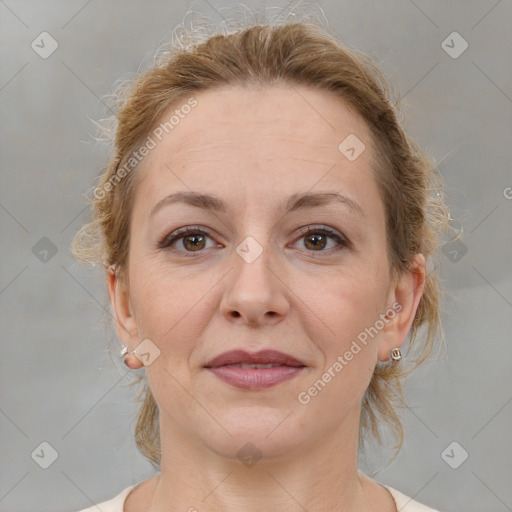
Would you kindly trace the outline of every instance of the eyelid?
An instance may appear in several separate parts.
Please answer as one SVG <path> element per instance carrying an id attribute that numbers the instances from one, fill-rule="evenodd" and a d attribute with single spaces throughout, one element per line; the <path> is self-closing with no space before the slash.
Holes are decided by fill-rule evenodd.
<path id="1" fill-rule="evenodd" d="M 311 233 L 322 233 L 328 236 L 333 239 L 338 243 L 338 247 L 325 251 L 307 251 L 309 252 L 328 253 L 332 250 L 340 249 L 345 247 L 350 248 L 352 247 L 352 244 L 348 238 L 341 232 L 337 230 L 326 225 L 308 225 L 299 229 L 300 237 L 295 240 L 297 241 L 301 239 Z"/>
<path id="2" fill-rule="evenodd" d="M 157 244 L 157 248 L 164 250 L 171 250 L 173 249 L 169 246 L 173 243 L 189 235 L 194 234 L 201 234 L 206 236 L 213 240 L 213 237 L 208 229 L 201 226 L 186 226 L 179 228 L 164 236 L 160 238 Z M 187 252 L 192 253 L 196 251 L 179 251 L 182 252 Z M 201 252 L 200 250 L 195 252 Z"/>
<path id="3" fill-rule="evenodd" d="M 189 255 L 199 254 L 205 250 L 192 251 L 180 250 L 172 248 L 171 245 L 177 241 L 182 239 L 188 235 L 195 234 L 200 234 L 204 235 L 217 243 L 211 233 L 209 229 L 199 226 L 192 225 L 179 228 L 159 239 L 157 246 L 158 249 L 178 252 Z M 321 233 L 326 235 L 337 242 L 337 246 L 324 251 L 306 251 L 309 253 L 329 254 L 333 251 L 353 247 L 348 238 L 342 233 L 335 229 L 325 225 L 306 225 L 299 229 L 300 236 L 294 240 L 293 245 L 306 236 L 311 233 Z"/>

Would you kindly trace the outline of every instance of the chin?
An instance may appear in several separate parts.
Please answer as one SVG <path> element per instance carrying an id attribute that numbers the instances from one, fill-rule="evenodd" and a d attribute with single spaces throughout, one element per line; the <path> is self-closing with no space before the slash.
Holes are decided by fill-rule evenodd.
<path id="1" fill-rule="evenodd" d="M 263 460 L 284 457 L 301 447 L 306 441 L 308 437 L 305 431 L 300 428 L 300 424 L 293 414 L 289 415 L 290 410 L 273 409 L 251 405 L 246 407 L 231 409 L 228 415 L 217 418 L 229 433 L 216 429 L 216 435 L 206 437 L 202 435 L 202 440 L 213 452 L 222 457 L 243 461 L 246 457 Z"/>

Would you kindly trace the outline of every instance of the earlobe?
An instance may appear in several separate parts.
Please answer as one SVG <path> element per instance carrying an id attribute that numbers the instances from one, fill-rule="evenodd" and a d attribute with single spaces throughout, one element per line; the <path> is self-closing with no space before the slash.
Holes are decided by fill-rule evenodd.
<path id="1" fill-rule="evenodd" d="M 111 304 L 115 319 L 116 329 L 119 338 L 125 345 L 132 346 L 136 346 L 138 342 L 138 331 L 136 322 L 133 313 L 130 300 L 129 287 L 125 279 L 120 277 L 113 267 L 109 267 L 106 276 L 106 282 Z"/>
<path id="2" fill-rule="evenodd" d="M 390 305 L 394 312 L 388 323 L 382 332 L 381 341 L 379 345 L 378 356 L 379 361 L 385 362 L 390 360 L 391 352 L 394 348 L 398 348 L 402 346 L 405 341 L 413 323 L 424 289 L 426 272 L 425 257 L 421 254 L 416 254 L 410 264 L 408 270 L 401 275 L 397 277 L 396 282 L 390 294 Z"/>

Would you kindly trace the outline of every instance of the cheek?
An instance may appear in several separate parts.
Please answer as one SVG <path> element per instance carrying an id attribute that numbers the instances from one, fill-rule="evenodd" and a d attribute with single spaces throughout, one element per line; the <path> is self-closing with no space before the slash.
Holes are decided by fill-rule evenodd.
<path id="1" fill-rule="evenodd" d="M 328 288 L 316 297 L 317 302 L 311 307 L 322 321 L 320 325 L 318 321 L 314 319 L 309 323 L 308 336 L 322 353 L 323 359 L 298 398 L 301 404 L 307 404 L 309 416 L 317 419 L 321 417 L 325 423 L 335 427 L 344 419 L 347 412 L 353 409 L 365 393 L 374 372 L 378 351 L 378 335 L 369 334 L 371 328 L 385 310 L 384 302 L 383 283 L 378 281 L 374 277 L 365 277 L 360 273 L 342 278 L 332 279 Z M 308 300 L 314 300 L 310 293 Z M 309 288 L 305 286 L 304 291 Z"/>
<path id="2" fill-rule="evenodd" d="M 139 272 L 134 272 L 130 286 L 133 309 L 141 339 L 149 338 L 159 347 L 163 362 L 169 362 L 174 367 L 187 362 L 211 316 L 211 307 L 209 293 L 218 281 L 215 277 L 206 275 L 201 278 L 190 276 L 185 276 L 175 270 L 170 271 L 155 264 L 146 263 L 145 267 L 139 266 Z"/>
<path id="3" fill-rule="evenodd" d="M 303 288 L 297 292 L 315 314 L 305 326 L 308 336 L 316 345 L 322 355 L 322 359 L 316 372 L 315 379 L 321 379 L 317 386 L 322 391 L 323 397 L 317 401 L 319 407 L 321 402 L 330 404 L 336 402 L 343 411 L 342 401 L 347 408 L 351 406 L 361 397 L 368 385 L 374 370 L 377 359 L 379 334 L 372 330 L 386 308 L 386 273 L 381 271 L 372 272 L 370 266 L 353 271 L 339 272 L 324 281 L 325 286 L 313 288 L 312 284 L 313 280 L 303 281 Z M 310 290 L 317 290 L 313 295 Z"/>
<path id="4" fill-rule="evenodd" d="M 333 347 L 341 348 L 367 327 L 374 324 L 386 307 L 387 283 L 384 272 L 369 266 L 359 266 L 352 268 L 342 268 L 327 274 L 307 275 L 300 275 L 301 279 L 295 279 L 294 291 L 309 308 L 321 322 L 321 330 L 326 333 L 326 339 L 333 340 Z"/>

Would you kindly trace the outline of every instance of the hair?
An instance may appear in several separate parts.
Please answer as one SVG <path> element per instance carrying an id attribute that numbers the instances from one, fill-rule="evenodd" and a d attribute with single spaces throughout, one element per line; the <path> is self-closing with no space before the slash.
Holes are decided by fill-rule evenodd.
<path id="1" fill-rule="evenodd" d="M 364 119 L 372 134 L 375 153 L 374 174 L 385 209 L 388 253 L 391 270 L 399 274 L 407 271 L 415 254 L 422 253 L 428 262 L 425 286 L 409 335 L 406 361 L 411 365 L 378 363 L 361 403 L 360 446 L 371 435 L 381 444 L 380 423 L 387 425 L 396 441 L 394 446 L 397 454 L 403 442 L 403 429 L 397 409 L 405 405 L 402 390 L 403 378 L 431 355 L 436 339 L 443 341 L 440 310 L 441 287 L 439 277 L 432 265 L 442 233 L 450 219 L 442 191 L 442 184 L 436 165 L 405 134 L 399 121 L 398 102 L 393 100 L 387 81 L 376 63 L 367 55 L 346 47 L 325 29 L 313 23 L 295 22 L 276 25 L 256 24 L 222 33 L 213 33 L 198 41 L 191 32 L 172 44 L 171 48 L 157 54 L 154 65 L 142 73 L 128 86 L 121 86 L 116 97 L 120 98 L 115 116 L 115 135 L 111 160 L 100 176 L 98 186 L 90 196 L 92 207 L 91 220 L 77 234 L 73 242 L 73 252 L 79 260 L 101 264 L 106 271 L 113 264 L 121 277 L 127 266 L 130 241 L 130 219 L 137 164 L 127 171 L 126 164 L 169 110 L 199 92 L 227 86 L 251 86 L 270 87 L 274 85 L 305 86 L 333 94 Z M 135 439 L 138 449 L 157 468 L 160 463 L 159 411 L 151 390 L 145 381 L 135 428 Z"/>

